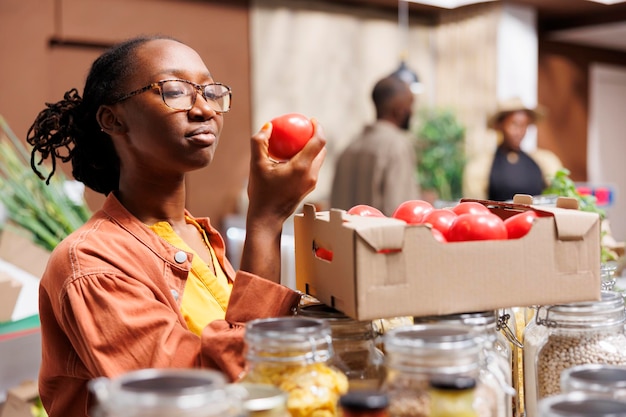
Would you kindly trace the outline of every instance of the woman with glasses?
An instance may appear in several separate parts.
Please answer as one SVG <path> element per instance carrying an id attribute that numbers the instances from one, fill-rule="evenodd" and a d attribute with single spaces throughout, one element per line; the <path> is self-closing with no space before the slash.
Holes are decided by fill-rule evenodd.
<path id="1" fill-rule="evenodd" d="M 268 158 L 268 138 L 272 128 L 269 122 L 251 138 L 251 158 L 248 189 L 249 201 L 245 241 L 240 271 L 235 272 L 225 256 L 224 241 L 206 218 L 195 218 L 185 207 L 185 174 L 209 165 L 214 156 L 226 114 L 230 108 L 231 92 L 228 86 L 215 81 L 200 56 L 191 48 L 175 40 L 161 37 L 129 39 L 107 51 L 93 63 L 81 96 L 75 88 L 67 92 L 61 101 L 46 106 L 29 130 L 27 140 L 33 147 L 33 169 L 42 177 L 36 164 L 43 160 L 71 162 L 75 179 L 107 197 L 103 206 L 86 224 L 59 244 L 53 252 L 40 284 L 40 306 L 43 358 L 39 379 L 40 395 L 50 417 L 86 416 L 92 404 L 86 383 L 97 376 L 115 376 L 138 368 L 210 368 L 219 370 L 235 381 L 243 368 L 243 324 L 250 319 L 288 315 L 299 301 L 299 294 L 280 285 L 280 239 L 283 223 L 314 187 L 326 152 L 325 139 L 316 123 L 315 134 L 302 151 L 288 162 L 277 164 Z"/>

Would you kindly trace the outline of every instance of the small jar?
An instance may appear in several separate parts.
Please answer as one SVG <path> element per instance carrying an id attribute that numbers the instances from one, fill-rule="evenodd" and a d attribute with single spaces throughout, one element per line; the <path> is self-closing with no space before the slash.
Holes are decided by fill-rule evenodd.
<path id="1" fill-rule="evenodd" d="M 252 320 L 246 324 L 245 334 L 247 369 L 241 382 L 273 385 L 287 393 L 287 408 L 292 417 L 308 417 L 315 415 L 332 417 L 337 415 L 337 404 L 340 396 L 348 391 L 348 380 L 345 374 L 330 364 L 334 356 L 330 325 L 322 320 L 293 316 L 287 317 Z"/>
<path id="2" fill-rule="evenodd" d="M 624 331 L 625 314 L 624 309 L 624 299 L 617 292 L 603 291 L 600 301 L 580 302 L 539 308 L 532 323 L 528 327 L 524 338 L 525 388 L 526 410 L 528 415 L 533 415 L 538 400 L 561 393 L 560 384 L 561 373 L 566 369 L 576 365 L 595 364 L 626 365 L 626 335 Z"/>
<path id="3" fill-rule="evenodd" d="M 601 397 L 592 396 L 577 392 L 575 393 L 561 394 L 544 398 L 539 401 L 537 417 L 626 417 L 626 402 L 618 400 Z"/>
<path id="4" fill-rule="evenodd" d="M 602 364 L 587 364 L 574 366 L 562 371 L 560 379 L 562 393 L 581 392 L 588 394 L 623 400 L 626 400 L 626 366 L 622 366 Z"/>
<path id="5" fill-rule="evenodd" d="M 504 334 L 499 331 L 500 327 L 506 325 L 495 310 L 488 311 L 423 317 L 414 319 L 416 323 L 445 323 L 466 326 L 473 331 L 478 341 L 482 344 L 481 356 L 482 372 L 491 372 L 499 388 L 511 397 L 502 396 L 502 402 L 498 405 L 499 409 L 498 414 L 509 417 L 513 415 L 513 398 L 517 395 L 512 385 L 512 353 L 510 345 Z"/>
<path id="6" fill-rule="evenodd" d="M 144 369 L 127 373 L 113 379 L 102 377 L 89 381 L 89 390 L 95 394 L 97 404 L 91 415 L 98 417 L 218 417 L 238 416 L 242 414 L 242 398 L 240 391 L 226 384 L 224 375 L 216 371 L 193 369 Z"/>
<path id="7" fill-rule="evenodd" d="M 475 401 L 475 396 L 476 380 L 470 377 L 454 376 L 441 376 L 430 379 L 430 396 L 431 400 L 430 417 L 479 417 L 474 407 Z"/>
<path id="8" fill-rule="evenodd" d="M 323 304 L 314 304 L 300 307 L 297 314 L 303 317 L 322 319 L 327 322 L 331 329 L 334 354 L 331 364 L 343 372 L 348 377 L 350 389 L 367 390 L 375 390 L 379 388 L 384 378 L 383 354 L 376 346 L 377 333 L 374 329 L 372 321 L 357 321 L 330 307 Z"/>
<path id="9" fill-rule="evenodd" d="M 434 378 L 442 376 L 455 377 L 469 377 L 476 380 L 474 407 L 479 417 L 503 417 L 499 412 L 498 404 L 504 401 L 505 396 L 490 373 L 480 371 L 484 369 L 481 362 L 482 342 L 468 327 L 459 325 L 434 323 L 423 323 L 406 327 L 396 328 L 385 335 L 387 377 L 381 389 L 389 394 L 390 402 L 389 414 L 393 417 L 431 417 L 430 412 L 431 408 L 430 381 Z"/>

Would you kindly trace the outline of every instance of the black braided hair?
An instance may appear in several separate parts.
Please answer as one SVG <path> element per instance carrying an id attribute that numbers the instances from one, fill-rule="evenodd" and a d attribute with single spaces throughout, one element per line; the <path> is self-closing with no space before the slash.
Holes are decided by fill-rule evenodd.
<path id="1" fill-rule="evenodd" d="M 65 93 L 63 99 L 56 103 L 46 103 L 46 108 L 39 113 L 27 134 L 27 142 L 34 147 L 31 154 L 31 167 L 40 178 L 48 183 L 56 170 L 57 158 L 63 162 L 71 161 L 73 177 L 95 191 L 106 195 L 119 188 L 120 162 L 109 135 L 102 131 L 96 119 L 96 114 L 100 106 L 113 103 L 125 93 L 122 89 L 124 81 L 133 74 L 134 54 L 136 48 L 149 41 L 157 39 L 173 39 L 165 36 L 142 36 L 127 40 L 109 49 L 93 62 L 85 84 L 82 99 L 76 89 L 72 89 Z M 48 177 L 44 176 L 38 168 L 46 159 L 50 159 L 52 167 Z"/>

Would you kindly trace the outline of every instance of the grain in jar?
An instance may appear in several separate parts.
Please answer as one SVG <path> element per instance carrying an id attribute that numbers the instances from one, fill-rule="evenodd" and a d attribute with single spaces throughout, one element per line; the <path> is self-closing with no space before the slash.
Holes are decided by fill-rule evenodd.
<path id="1" fill-rule="evenodd" d="M 537 401 L 543 398 L 561 393 L 560 382 L 561 373 L 566 369 L 576 365 L 595 364 L 626 365 L 626 335 L 624 331 L 624 300 L 619 293 L 608 291 L 602 291 L 601 300 L 557 305 L 539 308 L 533 324 L 527 329 L 524 343 L 526 413 L 530 417 L 534 417 Z"/>
<path id="2" fill-rule="evenodd" d="M 384 378 L 385 372 L 383 362 L 383 354 L 376 344 L 377 333 L 372 321 L 359 321 L 351 318 L 331 307 L 320 303 L 301 306 L 296 314 L 303 317 L 314 318 L 326 321 L 330 325 L 334 352 L 331 364 L 340 370 L 348 377 L 350 390 L 375 390 L 379 388 Z"/>
<path id="3" fill-rule="evenodd" d="M 330 327 L 328 323 L 322 320 L 292 316 L 277 318 L 257 319 L 246 323 L 245 335 L 247 368 L 241 382 L 274 385 L 287 393 L 287 409 L 292 417 L 337 417 L 337 404 L 340 396 L 348 391 L 348 380 L 345 374 L 330 364 L 334 354 Z"/>
<path id="4" fill-rule="evenodd" d="M 382 390 L 388 394 L 390 399 L 389 414 L 393 417 L 431 417 L 430 381 L 434 378 L 440 376 L 470 377 L 476 380 L 474 407 L 479 417 L 500 417 L 497 405 L 505 394 L 498 389 L 492 375 L 485 371 L 481 362 L 482 343 L 469 328 L 460 325 L 433 323 L 423 323 L 411 326 L 396 328 L 385 334 L 385 364 L 387 368 L 387 374 Z"/>

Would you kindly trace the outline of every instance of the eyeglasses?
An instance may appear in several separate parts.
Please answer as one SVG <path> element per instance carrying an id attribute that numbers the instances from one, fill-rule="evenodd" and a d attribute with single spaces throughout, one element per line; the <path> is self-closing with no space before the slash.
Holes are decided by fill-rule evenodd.
<path id="1" fill-rule="evenodd" d="M 232 94 L 230 87 L 220 83 L 212 83 L 204 85 L 200 85 L 187 80 L 177 79 L 158 81 L 124 95 L 111 104 L 115 104 L 134 96 L 153 89 L 158 89 L 164 103 L 169 107 L 176 110 L 187 111 L 194 106 L 198 92 L 202 95 L 211 108 L 218 113 L 225 113 L 230 110 Z"/>

